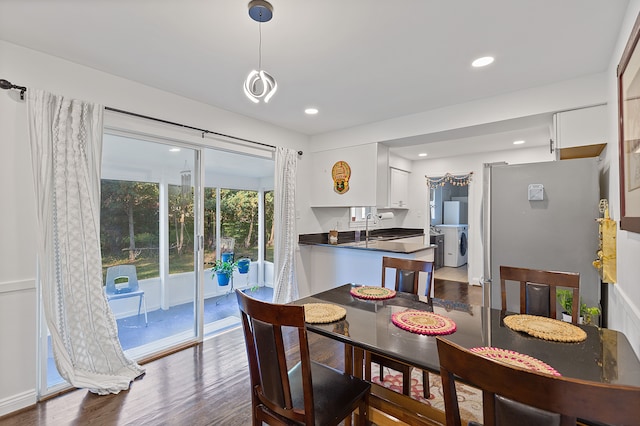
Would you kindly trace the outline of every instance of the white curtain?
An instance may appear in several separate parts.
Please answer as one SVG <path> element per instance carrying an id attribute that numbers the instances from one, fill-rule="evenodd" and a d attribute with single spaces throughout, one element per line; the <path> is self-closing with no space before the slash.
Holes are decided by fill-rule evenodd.
<path id="1" fill-rule="evenodd" d="M 125 356 L 117 336 L 117 326 L 103 291 L 99 228 L 100 208 L 100 184 L 103 106 L 54 95 L 31 88 L 28 92 L 28 119 L 38 219 L 38 254 L 39 280 L 46 321 L 50 332 L 56 366 L 61 376 L 72 385 L 99 394 L 117 393 L 129 388 L 131 381 L 144 373 L 144 369 Z"/>
<path id="2" fill-rule="evenodd" d="M 275 267 L 275 278 L 273 298 L 273 303 L 286 303 L 298 299 L 298 291 L 295 267 L 295 258 L 297 242 L 295 196 L 297 164 L 297 151 L 280 147 L 276 149 L 275 193 L 274 202 L 275 251 L 274 255 Z"/>

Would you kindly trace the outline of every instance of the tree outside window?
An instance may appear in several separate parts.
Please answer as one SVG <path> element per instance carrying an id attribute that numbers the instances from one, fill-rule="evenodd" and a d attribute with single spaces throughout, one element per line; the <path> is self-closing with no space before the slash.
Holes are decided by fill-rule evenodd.
<path id="1" fill-rule="evenodd" d="M 159 276 L 159 231 L 158 227 L 159 207 L 159 184 L 153 183 L 113 180 L 102 180 L 101 185 L 102 204 L 101 209 L 101 246 L 104 272 L 110 266 L 121 264 L 136 264 L 139 279 L 155 277 Z"/>
<path id="2" fill-rule="evenodd" d="M 264 220 L 265 224 L 264 229 L 265 236 L 264 240 L 265 244 L 264 250 L 265 261 L 274 262 L 274 191 L 264 191 L 264 204 L 265 216 Z"/>

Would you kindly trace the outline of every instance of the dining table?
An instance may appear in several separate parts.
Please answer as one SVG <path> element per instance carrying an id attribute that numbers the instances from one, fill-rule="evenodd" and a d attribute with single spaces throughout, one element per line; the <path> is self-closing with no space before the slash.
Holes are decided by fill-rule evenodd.
<path id="1" fill-rule="evenodd" d="M 362 298 L 353 294 L 361 285 L 349 283 L 291 302 L 298 305 L 325 304 L 345 309 L 346 313 L 343 318 L 336 321 L 307 323 L 307 330 L 345 343 L 345 372 L 362 377 L 365 351 L 369 351 L 439 375 L 439 364 L 436 340 L 437 334 L 465 348 L 499 348 L 536 358 L 556 370 L 561 376 L 605 383 L 640 386 L 640 362 L 626 336 L 618 331 L 591 325 L 577 325 L 587 334 L 583 341 L 565 342 L 536 337 L 505 325 L 505 319 L 514 313 L 490 307 L 394 291 L 392 297 L 377 299 Z M 410 424 L 431 424 L 444 423 L 444 414 L 407 396 L 373 384 L 370 404 L 374 408 Z M 431 334 L 405 327 L 399 320 L 410 311 L 428 312 L 442 317 L 451 325 L 448 329 Z"/>

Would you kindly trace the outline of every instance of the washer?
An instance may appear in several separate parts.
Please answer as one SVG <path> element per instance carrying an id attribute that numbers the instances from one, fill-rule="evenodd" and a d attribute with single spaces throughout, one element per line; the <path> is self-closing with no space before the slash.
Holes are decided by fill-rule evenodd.
<path id="1" fill-rule="evenodd" d="M 462 266 L 467 263 L 468 253 L 468 225 L 438 225 L 437 227 L 444 235 L 444 266 L 449 267 L 457 267 Z"/>

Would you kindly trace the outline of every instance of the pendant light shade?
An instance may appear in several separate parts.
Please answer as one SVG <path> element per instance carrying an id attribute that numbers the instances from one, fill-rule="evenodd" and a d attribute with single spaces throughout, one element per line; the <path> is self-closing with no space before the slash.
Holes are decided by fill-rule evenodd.
<path id="1" fill-rule="evenodd" d="M 258 69 L 250 72 L 245 81 L 243 89 L 246 96 L 254 103 L 259 103 L 262 99 L 266 104 L 277 91 L 277 83 L 274 77 L 261 68 L 261 47 L 262 43 L 261 36 L 261 26 L 260 27 L 259 60 Z M 249 16 L 254 20 L 260 24 L 271 20 L 273 13 L 273 7 L 269 2 L 262 0 L 253 0 L 248 4 Z"/>
<path id="2" fill-rule="evenodd" d="M 265 103 L 267 103 L 277 90 L 277 83 L 273 77 L 270 74 L 263 70 L 258 71 L 253 69 L 249 74 L 245 82 L 244 89 L 246 96 L 255 103 L 258 103 L 262 98 Z"/>

